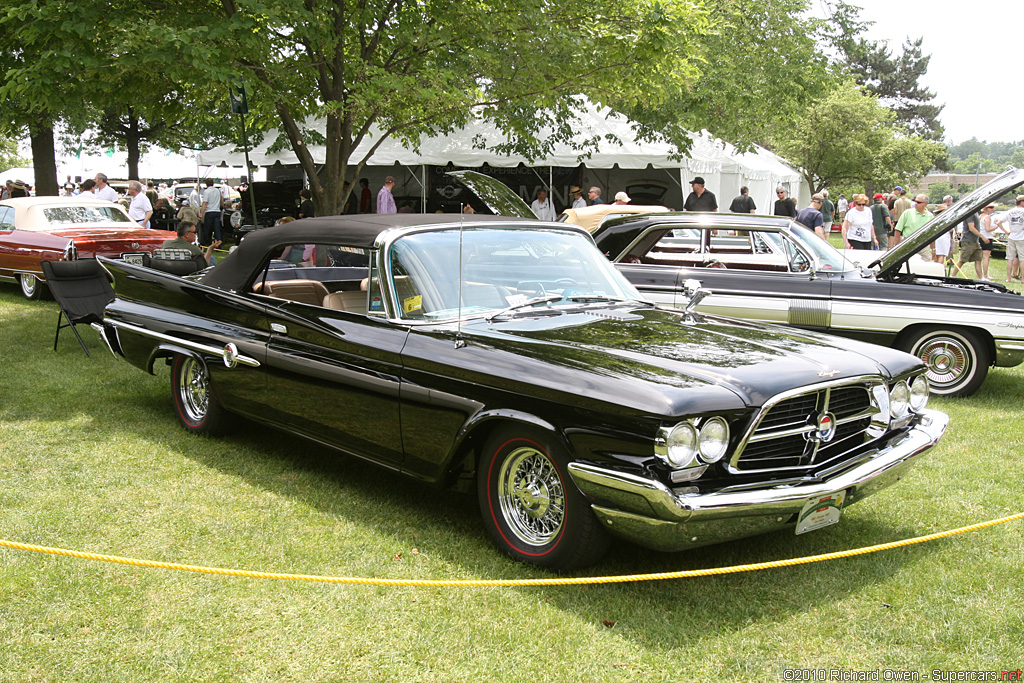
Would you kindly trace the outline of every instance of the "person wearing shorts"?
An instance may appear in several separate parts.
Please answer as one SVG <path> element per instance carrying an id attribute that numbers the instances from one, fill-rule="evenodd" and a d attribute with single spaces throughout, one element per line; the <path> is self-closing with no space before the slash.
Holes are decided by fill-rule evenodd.
<path id="1" fill-rule="evenodd" d="M 962 236 L 960 242 L 960 255 L 957 267 L 962 273 L 962 268 L 965 263 L 973 263 L 977 278 L 983 278 L 982 268 L 982 254 L 980 242 L 981 231 L 979 215 L 975 213 L 970 215 L 962 224 Z"/>

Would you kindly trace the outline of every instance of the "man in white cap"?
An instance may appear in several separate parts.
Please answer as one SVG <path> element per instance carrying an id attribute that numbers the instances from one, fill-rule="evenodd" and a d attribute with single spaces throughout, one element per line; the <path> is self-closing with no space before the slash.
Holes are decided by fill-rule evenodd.
<path id="1" fill-rule="evenodd" d="M 631 201 L 629 196 L 623 191 L 621 191 L 617 193 L 616 192 L 614 204 L 619 205 L 623 205 L 627 204 Z"/>
<path id="2" fill-rule="evenodd" d="M 717 199 L 713 193 L 705 189 L 705 181 L 703 177 L 697 176 L 690 182 L 692 189 L 691 193 L 687 197 L 684 204 L 684 211 L 697 211 L 716 212 L 718 209 Z"/>

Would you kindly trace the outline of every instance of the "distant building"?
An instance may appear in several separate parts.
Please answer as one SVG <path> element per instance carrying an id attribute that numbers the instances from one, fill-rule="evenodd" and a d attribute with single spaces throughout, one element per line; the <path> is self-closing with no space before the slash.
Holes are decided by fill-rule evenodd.
<path id="1" fill-rule="evenodd" d="M 973 188 L 980 186 L 997 177 L 998 173 L 971 174 L 931 173 L 925 176 L 908 189 L 908 196 L 913 196 L 921 193 L 928 194 L 928 187 L 935 183 L 948 183 L 954 190 L 963 184 Z"/>

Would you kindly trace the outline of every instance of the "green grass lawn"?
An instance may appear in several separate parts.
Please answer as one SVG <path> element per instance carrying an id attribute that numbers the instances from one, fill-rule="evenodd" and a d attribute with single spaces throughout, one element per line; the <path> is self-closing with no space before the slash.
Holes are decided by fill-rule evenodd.
<path id="1" fill-rule="evenodd" d="M 928 674 L 933 670 L 1016 670 L 1021 666 L 1024 521 L 880 554 L 792 568 L 697 579 L 584 587 L 482 588 L 389 588 L 270 581 L 143 569 L 0 548 L 0 681 L 23 681 L 645 681 L 786 680 L 786 669 L 900 670 Z M 166 368 L 153 378 L 110 356 L 91 329 L 82 330 L 94 356 L 88 359 L 65 329 L 58 352 L 51 351 L 57 308 L 53 302 L 25 302 L 11 284 L 0 289 L 0 539 L 166 561 L 292 573 L 425 579 L 544 577 L 545 573 L 509 561 L 488 542 L 473 498 L 435 491 L 371 466 L 253 424 L 222 440 L 192 437 L 178 426 L 173 415 Z M 953 416 L 949 433 L 901 483 L 845 511 L 840 524 L 799 538 L 784 532 L 678 554 L 662 554 L 619 543 L 592 573 L 627 574 L 717 567 L 818 554 L 917 536 L 1021 512 L 1024 484 L 1021 415 L 1024 369 L 993 369 L 980 392 L 969 399 L 931 402 Z"/>

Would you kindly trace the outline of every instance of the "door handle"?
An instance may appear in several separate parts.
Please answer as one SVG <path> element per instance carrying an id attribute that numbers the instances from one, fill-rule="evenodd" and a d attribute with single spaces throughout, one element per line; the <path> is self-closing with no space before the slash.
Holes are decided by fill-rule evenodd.
<path id="1" fill-rule="evenodd" d="M 271 331 L 277 333 L 285 335 L 287 334 L 287 328 L 285 325 L 277 323 L 271 323 L 270 325 Z"/>

